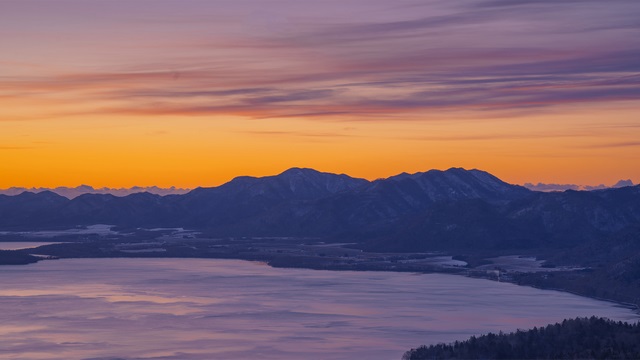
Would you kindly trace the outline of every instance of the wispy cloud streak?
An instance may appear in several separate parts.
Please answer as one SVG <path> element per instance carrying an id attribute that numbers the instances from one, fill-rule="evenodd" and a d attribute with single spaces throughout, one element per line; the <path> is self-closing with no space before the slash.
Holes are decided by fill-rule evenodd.
<path id="1" fill-rule="evenodd" d="M 425 4 L 403 2 L 387 15 L 388 3 L 383 1 L 347 1 L 344 5 L 345 16 L 329 17 L 331 5 L 319 6 L 317 16 L 305 10 L 289 9 L 277 1 L 272 4 L 287 20 L 265 23 L 265 19 L 250 20 L 240 32 L 226 32 L 229 22 L 187 25 L 185 34 L 203 30 L 196 38 L 179 37 L 160 48 L 167 52 L 182 50 L 184 54 L 166 57 L 146 66 L 141 62 L 127 64 L 128 68 L 146 68 L 142 71 L 130 71 L 123 67 L 103 66 L 104 71 L 65 72 L 54 74 L 0 76 L 0 96 L 30 98 L 71 98 L 95 104 L 92 110 L 83 109 L 80 113 L 171 115 L 237 115 L 264 119 L 273 117 L 356 118 L 373 114 L 377 116 L 440 111 L 491 111 L 547 109 L 569 104 L 637 100 L 640 96 L 640 4 L 634 1 L 556 1 L 536 0 L 516 2 L 495 0 L 487 1 L 432 2 Z M 213 7 L 200 2 L 205 13 Z M 248 1 L 245 6 L 263 6 Z M 247 10 L 239 6 L 238 14 Z"/>

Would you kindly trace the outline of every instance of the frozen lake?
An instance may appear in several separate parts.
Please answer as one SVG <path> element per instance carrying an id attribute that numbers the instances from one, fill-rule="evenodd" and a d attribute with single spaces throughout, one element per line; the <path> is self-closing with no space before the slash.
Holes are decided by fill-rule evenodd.
<path id="1" fill-rule="evenodd" d="M 399 359 L 406 350 L 424 344 L 462 340 L 481 333 L 525 329 L 559 321 L 565 318 L 596 315 L 618 320 L 637 321 L 639 316 L 631 310 L 608 303 L 560 292 L 543 290 L 453 275 L 380 272 L 342 272 L 299 269 L 274 269 L 263 264 L 235 260 L 188 259 L 72 259 L 50 261 L 24 266 L 0 266 L 0 359 L 229 359 Z"/>

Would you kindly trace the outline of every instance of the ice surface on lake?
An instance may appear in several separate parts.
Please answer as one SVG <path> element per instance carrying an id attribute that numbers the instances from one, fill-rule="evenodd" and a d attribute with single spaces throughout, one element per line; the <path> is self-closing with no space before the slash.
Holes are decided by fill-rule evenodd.
<path id="1" fill-rule="evenodd" d="M 638 316 L 631 310 L 614 304 L 563 293 L 453 275 L 380 272 L 320 271 L 301 269 L 275 269 L 263 264 L 236 260 L 190 259 L 68 259 L 42 262 L 25 266 L 0 266 L 0 359 L 75 359 L 98 358 L 153 359 L 363 359 L 399 359 L 405 350 L 424 344 L 462 340 L 481 333 L 525 329 L 579 316 L 604 316 L 616 320 L 638 321 Z"/>

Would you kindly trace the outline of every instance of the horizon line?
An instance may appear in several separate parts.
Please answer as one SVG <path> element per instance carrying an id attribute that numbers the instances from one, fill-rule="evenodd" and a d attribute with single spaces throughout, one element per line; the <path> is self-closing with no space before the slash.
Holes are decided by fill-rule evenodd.
<path id="1" fill-rule="evenodd" d="M 369 178 L 352 176 L 346 173 L 323 171 L 311 167 L 293 166 L 274 174 L 258 176 L 254 175 L 237 175 L 228 180 L 215 185 L 200 185 L 193 187 L 187 187 L 175 185 L 168 186 L 152 185 L 143 185 L 121 186 L 116 187 L 108 186 L 96 186 L 83 183 L 75 186 L 71 185 L 45 186 L 22 186 L 16 185 L 4 188 L 0 188 L 0 192 L 4 192 L 14 190 L 22 190 L 26 191 L 33 190 L 43 191 L 52 190 L 78 190 L 82 188 L 91 188 L 87 191 L 130 191 L 135 189 L 139 189 L 145 192 L 150 189 L 156 189 L 162 191 L 191 191 L 198 188 L 212 188 L 221 186 L 238 178 L 244 177 L 259 178 L 273 177 L 281 175 L 289 171 L 297 169 L 304 170 L 310 170 L 321 173 L 337 175 L 345 175 L 355 179 L 359 179 L 366 180 L 370 182 L 388 179 L 392 177 L 404 174 L 412 175 L 434 171 L 444 172 L 456 169 L 461 169 L 467 171 L 479 171 L 487 173 L 503 181 L 512 185 L 517 185 L 529 188 L 542 187 L 573 187 L 579 190 L 594 190 L 600 188 L 610 188 L 622 182 L 630 181 L 634 186 L 639 184 L 630 178 L 621 178 L 611 185 L 607 185 L 603 183 L 595 184 L 565 183 L 541 182 L 527 181 L 520 183 L 513 183 L 506 181 L 490 172 L 476 168 L 469 169 L 464 167 L 454 166 L 448 168 L 444 170 L 435 168 L 411 173 L 405 172 L 398 173 L 385 177 Z"/>

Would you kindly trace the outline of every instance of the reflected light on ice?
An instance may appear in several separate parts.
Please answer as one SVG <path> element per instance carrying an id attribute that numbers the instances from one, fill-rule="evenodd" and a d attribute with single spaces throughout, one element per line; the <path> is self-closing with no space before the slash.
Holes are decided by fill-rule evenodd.
<path id="1" fill-rule="evenodd" d="M 452 275 L 435 274 L 419 275 L 385 272 L 344 272 L 270 268 L 262 264 L 235 260 L 187 259 L 72 259 L 42 262 L 26 266 L 4 266 L 0 268 L 0 323 L 0 359 L 79 359 L 102 358 L 147 359 L 330 359 L 399 359 L 404 351 L 423 344 L 461 340 L 480 333 L 525 329 L 579 316 L 603 316 L 618 320 L 637 320 L 638 316 L 631 310 L 609 303 L 568 294 Z"/>

